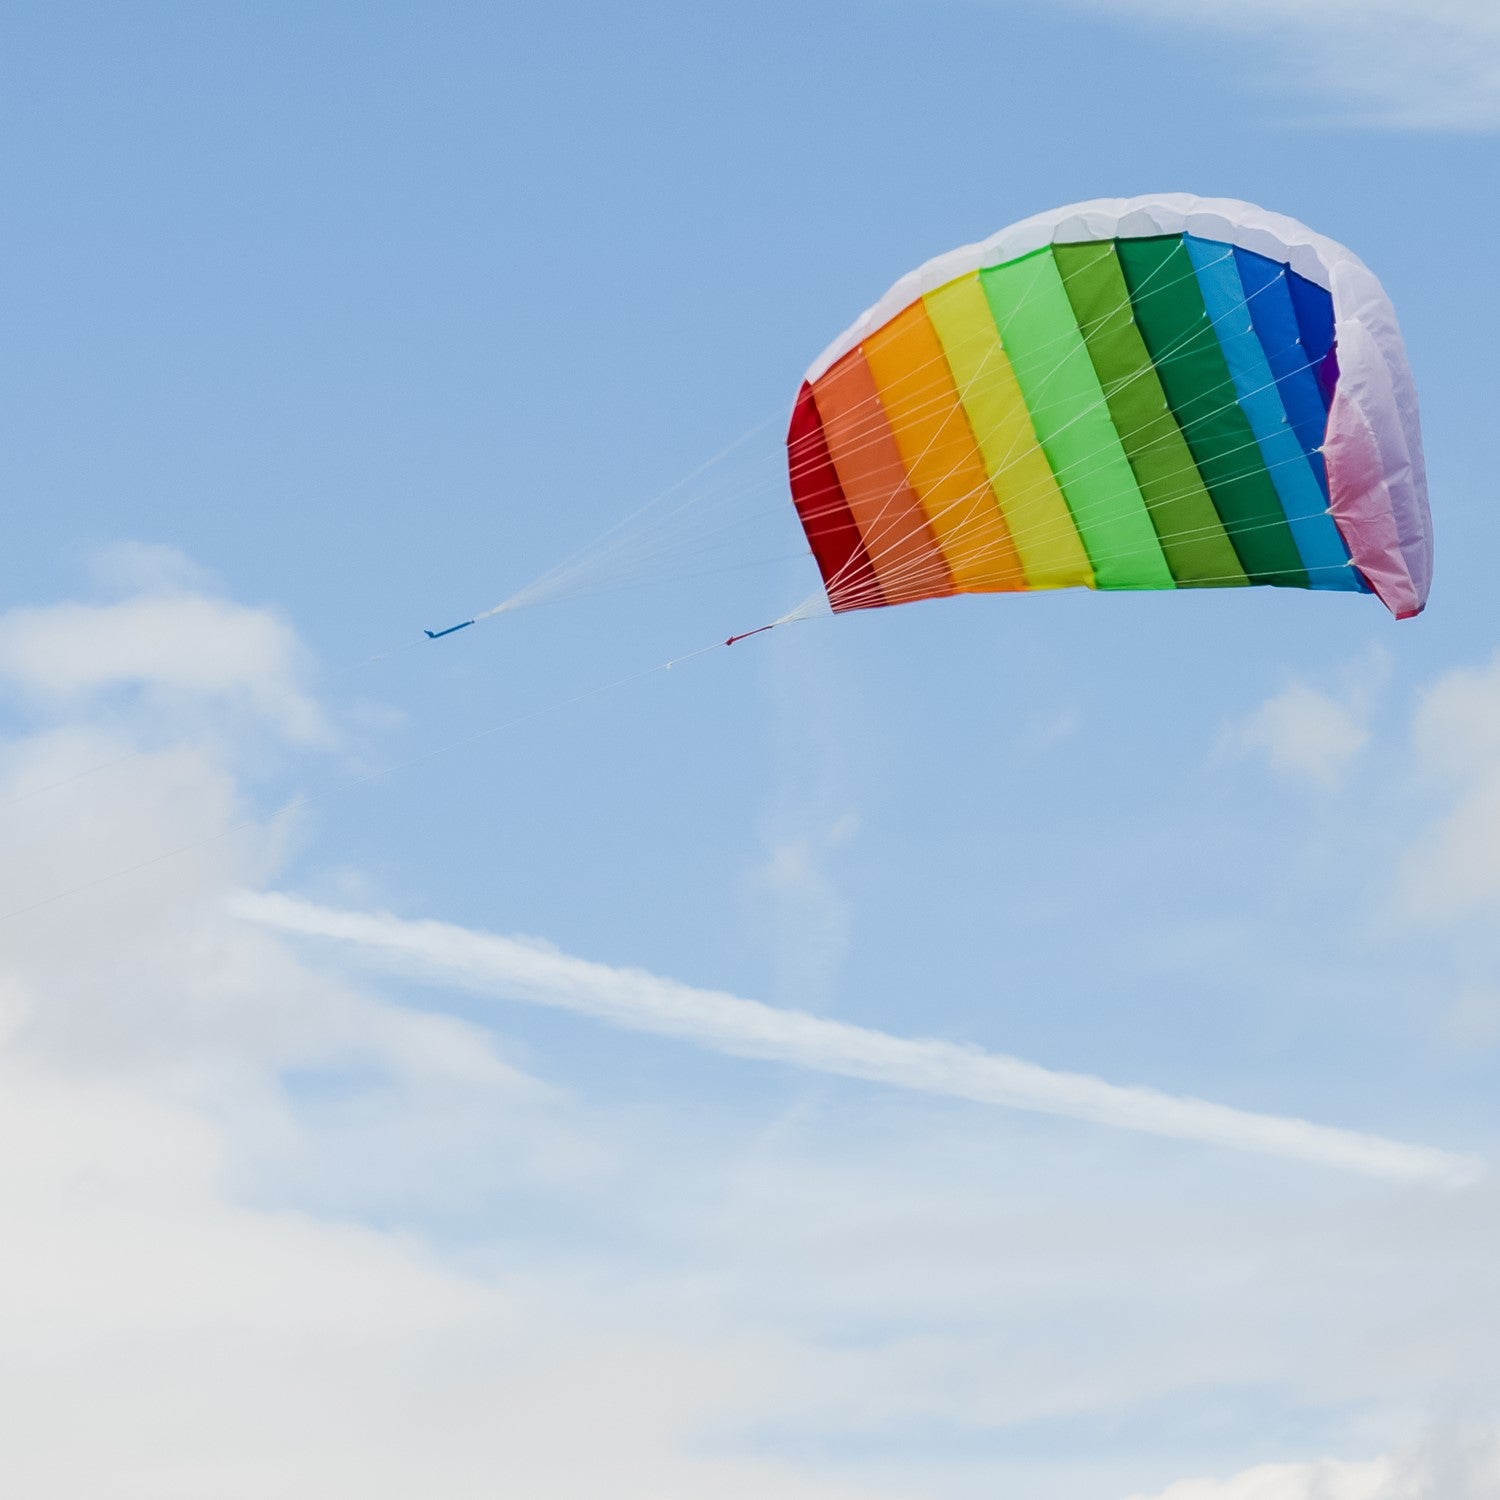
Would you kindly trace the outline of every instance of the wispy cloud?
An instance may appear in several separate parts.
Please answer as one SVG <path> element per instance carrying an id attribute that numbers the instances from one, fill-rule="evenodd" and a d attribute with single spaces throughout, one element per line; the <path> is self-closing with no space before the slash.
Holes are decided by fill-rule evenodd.
<path id="1" fill-rule="evenodd" d="M 578 1012 L 628 1029 L 684 1038 L 732 1055 L 764 1059 L 937 1095 L 1074 1118 L 1118 1128 L 1290 1158 L 1389 1179 L 1457 1186 L 1472 1182 L 1482 1169 L 1476 1159 L 1293 1118 L 1260 1114 L 1146 1088 L 1118 1086 L 1092 1076 L 1052 1070 L 1018 1059 L 940 1040 L 907 1038 L 679 983 L 640 970 L 607 966 L 570 956 L 548 945 L 430 921 L 406 921 L 392 915 L 332 909 L 277 893 L 246 894 L 235 901 L 237 914 L 277 930 L 346 943 L 401 970 L 487 993 Z"/>
<path id="2" fill-rule="evenodd" d="M 772 910 L 779 996 L 818 1009 L 832 991 L 835 976 L 848 951 L 851 926 L 851 906 L 828 871 L 829 860 L 858 833 L 858 818 L 849 812 L 828 828 L 775 840 L 765 861 L 750 873 L 751 891 L 768 899 Z"/>
<path id="3" fill-rule="evenodd" d="M 90 558 L 90 571 L 101 587 L 123 596 L 146 594 L 217 593 L 219 582 L 204 568 L 177 548 L 166 544 L 119 540 L 100 549 Z"/>
<path id="4" fill-rule="evenodd" d="M 1491 0 L 1325 0 L 1314 6 L 1295 0 L 1264 0 L 1252 6 L 1233 0 L 1074 0 L 1099 13 L 1142 18 L 1176 27 L 1210 29 L 1254 41 L 1251 66 L 1265 71 L 1259 82 L 1282 93 L 1291 89 L 1311 97 L 1317 106 L 1390 126 L 1479 130 L 1500 127 L 1500 11 Z"/>

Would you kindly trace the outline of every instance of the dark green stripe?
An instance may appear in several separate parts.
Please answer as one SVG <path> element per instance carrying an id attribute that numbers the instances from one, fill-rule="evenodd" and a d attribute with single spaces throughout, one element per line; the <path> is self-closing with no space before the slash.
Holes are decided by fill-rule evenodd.
<path id="1" fill-rule="evenodd" d="M 1168 402 L 1146 346 L 1133 320 L 1129 292 L 1111 241 L 1055 245 L 1053 253 L 1122 444 L 1137 479 L 1168 564 L 1179 586 L 1243 586 L 1249 583 Z"/>
<path id="2" fill-rule="evenodd" d="M 1179 236 L 1117 240 L 1118 254 L 1141 335 L 1154 360 L 1165 394 L 1244 568 L 1253 582 L 1309 587 L 1309 580 L 1250 424 L 1239 406 L 1233 382 L 1202 297 L 1190 257 Z"/>

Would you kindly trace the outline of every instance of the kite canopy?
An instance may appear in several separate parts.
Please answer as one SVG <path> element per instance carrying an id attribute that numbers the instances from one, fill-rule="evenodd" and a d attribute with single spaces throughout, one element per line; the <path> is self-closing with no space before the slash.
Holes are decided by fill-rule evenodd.
<path id="1" fill-rule="evenodd" d="M 1431 536 L 1416 396 L 1392 306 L 1376 278 L 1352 252 L 1291 220 L 1237 201 L 1165 195 L 1084 203 L 1039 216 L 930 261 L 901 280 L 811 366 L 796 402 L 787 436 L 792 494 L 836 612 L 958 593 L 1063 588 L 1160 589 L 1260 584 L 1374 593 L 1401 619 L 1425 607 L 1431 572 Z"/>

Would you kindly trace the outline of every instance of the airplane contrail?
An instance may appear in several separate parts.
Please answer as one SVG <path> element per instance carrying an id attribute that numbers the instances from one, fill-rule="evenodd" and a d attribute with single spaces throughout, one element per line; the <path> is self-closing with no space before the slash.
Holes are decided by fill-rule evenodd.
<path id="1" fill-rule="evenodd" d="M 490 995 L 572 1011 L 627 1029 L 689 1040 L 722 1053 L 773 1061 L 935 1095 L 1072 1118 L 1112 1127 L 1292 1159 L 1391 1180 L 1459 1187 L 1473 1183 L 1484 1171 L 1480 1159 L 1296 1118 L 1260 1113 L 1045 1067 L 1006 1055 L 943 1040 L 909 1038 L 684 984 L 637 969 L 615 967 L 571 956 L 537 940 L 501 936 L 434 921 L 409 921 L 390 914 L 332 909 L 279 893 L 246 893 L 233 903 L 238 915 L 280 931 L 347 944 L 393 969 Z"/>

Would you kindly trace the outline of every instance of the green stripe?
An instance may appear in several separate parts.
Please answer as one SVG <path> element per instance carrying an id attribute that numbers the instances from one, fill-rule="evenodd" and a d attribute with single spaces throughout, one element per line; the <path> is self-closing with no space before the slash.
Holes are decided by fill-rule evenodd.
<path id="1" fill-rule="evenodd" d="M 1165 393 L 1246 572 L 1253 582 L 1309 587 L 1309 581 L 1280 501 L 1252 430 L 1241 408 L 1217 335 L 1206 310 L 1190 256 L 1180 237 L 1118 240 L 1118 253 L 1142 337 L 1154 360 Z"/>
<path id="2" fill-rule="evenodd" d="M 1248 581 L 1169 405 L 1148 351 L 1133 320 L 1128 289 L 1111 241 L 1053 246 L 1053 252 L 1115 426 L 1137 480 L 1167 561 L 1179 586 L 1246 585 Z"/>
<path id="3" fill-rule="evenodd" d="M 1173 582 L 1132 469 L 1121 446 L 1056 265 L 1047 248 L 1015 261 L 980 271 L 980 281 L 1032 419 L 1039 442 L 1057 478 L 1091 562 L 1098 588 L 1127 589 L 1172 588 Z"/>

